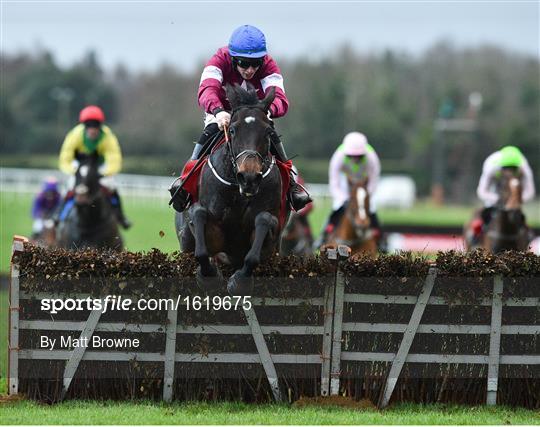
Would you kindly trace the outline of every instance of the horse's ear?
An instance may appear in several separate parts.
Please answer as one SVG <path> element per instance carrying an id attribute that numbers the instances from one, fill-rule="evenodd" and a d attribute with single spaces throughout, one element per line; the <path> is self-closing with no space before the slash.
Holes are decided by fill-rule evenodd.
<path id="1" fill-rule="evenodd" d="M 239 97 L 237 88 L 240 86 L 237 84 L 234 85 L 226 84 L 225 89 L 226 95 L 232 108 L 234 109 L 239 103 Z"/>
<path id="2" fill-rule="evenodd" d="M 271 86 L 267 94 L 263 100 L 261 100 L 261 103 L 263 107 L 264 111 L 269 111 L 270 106 L 272 103 L 275 97 L 275 86 Z"/>

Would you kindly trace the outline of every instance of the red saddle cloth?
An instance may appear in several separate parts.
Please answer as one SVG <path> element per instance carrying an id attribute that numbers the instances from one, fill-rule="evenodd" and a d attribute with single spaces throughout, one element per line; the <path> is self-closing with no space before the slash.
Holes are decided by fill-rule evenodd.
<path id="1" fill-rule="evenodd" d="M 276 159 L 276 164 L 280 172 L 282 185 L 282 196 L 279 222 L 281 228 L 285 223 L 287 212 L 287 198 L 290 182 L 290 172 L 293 166 L 292 161 L 290 160 L 283 162 Z M 199 165 L 195 171 L 191 175 L 184 184 L 183 188 L 191 195 L 193 204 L 198 201 L 198 186 L 200 174 L 203 167 L 207 162 L 208 158 L 207 156 Z M 189 160 L 184 167 L 181 174 L 181 180 L 184 181 L 187 176 L 195 166 L 198 160 Z"/>

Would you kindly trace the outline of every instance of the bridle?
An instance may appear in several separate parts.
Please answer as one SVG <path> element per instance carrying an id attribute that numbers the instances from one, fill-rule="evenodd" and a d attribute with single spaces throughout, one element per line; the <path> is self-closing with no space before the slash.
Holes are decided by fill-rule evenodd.
<path id="1" fill-rule="evenodd" d="M 86 201 L 81 205 L 92 205 L 99 197 L 101 192 L 99 180 L 100 175 L 96 175 L 96 186 L 95 188 L 88 183 L 88 174 L 92 172 L 92 166 L 89 164 L 80 164 L 77 170 L 75 184 L 73 188 L 73 192 L 77 195 L 86 195 Z M 80 205 L 80 202 L 75 204 Z"/>
<path id="2" fill-rule="evenodd" d="M 336 243 L 350 246 L 354 246 L 362 243 L 369 239 L 373 237 L 373 230 L 370 228 L 369 223 L 365 226 L 358 227 L 356 224 L 355 211 L 358 211 L 357 201 L 350 200 L 346 208 L 345 214 L 350 221 L 354 229 L 355 234 L 355 238 L 349 240 L 343 239 L 336 239 Z M 369 215 L 368 210 L 366 206 L 364 208 L 365 215 Z M 355 190 L 355 197 L 357 197 L 357 193 Z M 366 198 L 368 194 L 366 189 Z"/>
<path id="3" fill-rule="evenodd" d="M 233 144 L 234 134 L 229 135 L 229 131 L 228 127 L 224 127 L 224 132 L 228 156 L 234 172 L 235 182 L 228 181 L 219 175 L 211 160 L 211 155 L 208 159 L 208 165 L 216 178 L 225 185 L 232 186 L 239 186 L 236 177 L 242 164 L 249 158 L 259 158 L 263 166 L 263 170 L 266 169 L 262 174 L 262 179 L 266 178 L 272 170 L 275 163 L 275 156 L 269 156 L 263 157 L 258 151 L 249 149 L 244 150 L 237 154 L 234 151 Z M 232 110 L 231 119 L 239 110 L 246 109 L 258 109 L 266 113 L 262 107 L 254 106 L 241 106 Z M 267 136 L 269 145 L 271 143 L 270 134 Z"/>

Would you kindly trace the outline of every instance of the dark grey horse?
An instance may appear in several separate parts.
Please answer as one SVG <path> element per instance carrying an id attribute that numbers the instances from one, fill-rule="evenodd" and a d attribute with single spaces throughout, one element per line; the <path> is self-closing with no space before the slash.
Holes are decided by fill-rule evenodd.
<path id="1" fill-rule="evenodd" d="M 223 285 L 224 281 L 219 268 L 211 257 L 218 255 L 228 260 L 237 270 L 228 280 L 227 289 L 233 295 L 249 294 L 253 286 L 253 270 L 261 261 L 278 251 L 281 228 L 278 220 L 280 212 L 282 189 L 281 175 L 273 157 L 270 153 L 270 134 L 274 131 L 267 113 L 275 94 L 272 90 L 263 100 L 259 100 L 255 90 L 250 86 L 247 91 L 238 86 L 228 86 L 227 95 L 233 110 L 230 125 L 230 141 L 211 154 L 201 173 L 199 184 L 199 201 L 182 214 L 176 214 L 176 227 L 183 252 L 193 252 L 199 264 L 197 279 L 199 286 L 206 290 L 215 289 Z"/>
<path id="2" fill-rule="evenodd" d="M 99 183 L 100 175 L 98 171 L 99 160 L 97 155 L 79 157 L 79 166 L 76 174 L 73 200 L 75 204 L 65 219 L 60 222 L 57 231 L 57 240 L 58 246 L 69 249 L 96 248 L 106 248 L 118 250 L 122 250 L 123 244 L 114 213 L 107 194 Z"/>
<path id="3" fill-rule="evenodd" d="M 526 251 L 528 247 L 530 237 L 529 232 L 524 215 L 521 208 L 522 202 L 521 198 L 522 192 L 521 177 L 518 172 L 511 168 L 503 169 L 499 180 L 498 191 L 500 198 L 499 203 L 495 206 L 492 219 L 489 224 L 484 240 L 484 248 L 493 253 L 498 253 L 508 250 L 515 250 Z"/>

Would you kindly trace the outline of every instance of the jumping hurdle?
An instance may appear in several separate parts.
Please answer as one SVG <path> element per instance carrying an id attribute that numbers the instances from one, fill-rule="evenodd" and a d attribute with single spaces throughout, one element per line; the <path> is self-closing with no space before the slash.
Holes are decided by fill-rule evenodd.
<path id="1" fill-rule="evenodd" d="M 224 369 L 219 376 L 234 371 L 244 375 L 258 375 L 258 387 L 277 401 L 292 401 L 301 393 L 316 395 L 346 395 L 357 398 L 368 395 L 381 407 L 386 407 L 391 401 L 404 399 L 402 391 L 411 380 L 410 367 L 480 367 L 483 402 L 491 405 L 508 400 L 500 395 L 500 369 L 526 367 L 534 370 L 540 367 L 540 356 L 536 350 L 540 332 L 540 288 L 533 289 L 526 295 L 504 296 L 505 286 L 512 286 L 511 279 L 498 275 L 481 279 L 482 285 L 490 291 L 477 300 L 450 300 L 439 292 L 449 280 L 440 265 L 426 265 L 425 272 L 410 278 L 358 277 L 351 268 L 348 248 L 342 247 L 327 252 L 328 274 L 310 278 L 312 287 L 308 296 L 295 296 L 290 285 L 301 278 L 282 278 L 290 283 L 280 296 L 254 295 L 251 307 L 240 309 L 221 318 L 213 313 L 198 313 L 195 319 L 185 305 L 164 311 L 159 319 L 146 322 L 112 319 L 98 310 L 81 313 L 74 319 L 40 313 L 34 309 L 43 298 L 85 298 L 96 290 L 90 288 L 87 293 L 26 292 L 25 267 L 18 256 L 30 247 L 22 237 L 14 240 L 10 293 L 9 394 L 27 393 L 38 380 L 24 377 L 26 367 L 41 363 L 58 369 L 48 380 L 57 383 L 54 401 L 78 396 L 72 390 L 74 381 L 79 385 L 96 380 L 84 377 L 92 363 L 111 363 L 127 367 L 149 364 L 160 372 L 152 377 L 161 388 L 161 398 L 166 401 L 180 398 L 191 371 L 198 378 L 220 366 Z M 147 344 L 144 350 L 104 351 L 88 348 L 41 349 L 34 338 L 40 334 L 66 334 L 80 338 L 89 338 L 98 333 L 110 336 L 137 336 Z M 505 353 L 500 349 L 517 336 L 526 342 L 522 354 Z M 528 401 L 539 402 L 538 377 L 533 375 L 527 386 L 532 391 Z M 418 350 L 450 336 L 452 345 L 423 352 Z M 514 312 L 526 312 L 527 324 L 507 322 Z M 371 383 L 353 372 L 370 371 Z M 457 348 L 465 348 L 472 342 L 478 342 L 473 350 L 464 353 Z M 444 386 L 438 385 L 437 399 L 444 401 Z M 472 309 L 481 323 L 468 323 Z M 173 286 L 166 291 L 174 298 L 180 291 Z M 448 321 L 436 322 L 440 312 L 448 317 Z M 393 280 L 407 285 L 387 286 Z M 196 292 L 194 277 L 187 280 Z M 296 381 L 303 382 L 297 389 L 291 385 Z M 46 262 L 53 262 L 54 256 L 49 254 Z M 447 379 L 433 378 L 440 383 Z M 261 386 L 260 378 L 267 382 Z"/>

